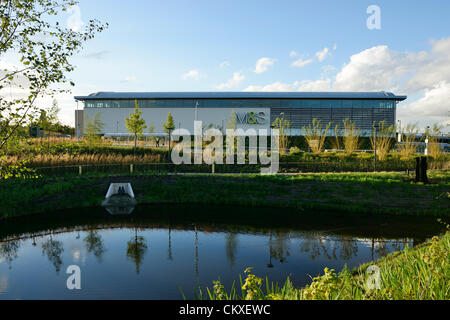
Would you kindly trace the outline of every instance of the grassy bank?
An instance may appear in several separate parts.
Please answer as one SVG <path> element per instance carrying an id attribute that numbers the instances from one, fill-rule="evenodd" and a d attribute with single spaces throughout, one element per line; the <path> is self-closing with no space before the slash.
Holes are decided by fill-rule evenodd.
<path id="1" fill-rule="evenodd" d="M 373 213 L 448 216 L 450 204 L 450 173 L 446 171 L 430 171 L 431 183 L 427 185 L 412 183 L 412 178 L 402 173 L 342 173 L 328 174 L 324 173 L 268 176 L 254 175 L 166 175 L 146 174 L 130 176 L 118 176 L 112 177 L 100 174 L 52 178 L 44 177 L 29 179 L 7 179 L 0 182 L 0 218 L 67 208 L 98 206 L 103 199 L 111 182 L 131 182 L 138 203 L 200 203 L 257 206 L 292 207 L 300 211 L 313 209 L 328 210 L 366 214 Z"/>
<path id="2" fill-rule="evenodd" d="M 241 279 L 238 290 L 233 284 L 231 291 L 225 292 L 223 284 L 219 281 L 215 281 L 212 288 L 208 288 L 204 291 L 199 290 L 198 298 L 202 299 L 225 300 L 236 300 L 240 299 L 255 300 L 374 300 L 450 300 L 450 231 L 440 237 L 434 237 L 428 242 L 413 248 L 408 248 L 402 251 L 391 254 L 378 260 L 375 264 L 379 269 L 380 280 L 378 288 L 367 286 L 369 264 L 364 264 L 352 272 L 346 268 L 337 274 L 333 270 L 325 269 L 323 274 L 314 278 L 311 284 L 304 288 L 294 288 L 289 278 L 282 287 L 258 277 L 251 273 L 251 269 L 247 269 L 245 281 Z"/>
<path id="3" fill-rule="evenodd" d="M 55 138 L 26 139 L 0 153 L 1 164 L 14 164 L 22 160 L 26 160 L 29 167 L 34 168 L 47 175 L 77 174 L 78 170 L 77 166 L 89 166 L 91 171 L 111 171 L 124 174 L 130 164 L 135 164 L 136 170 L 152 168 L 157 164 L 166 171 L 197 172 L 211 172 L 210 166 L 193 165 L 179 166 L 168 166 L 167 144 L 159 148 L 141 143 L 136 150 L 131 146 L 119 145 L 114 142 L 106 140 L 100 140 L 96 142 L 83 140 Z M 289 153 L 280 155 L 280 172 L 368 172 L 373 171 L 373 152 L 357 152 L 350 154 L 332 151 L 319 154 L 304 152 L 297 148 L 293 148 Z M 412 170 L 416 167 L 414 158 L 419 154 L 412 154 L 406 157 L 401 155 L 398 151 L 391 150 L 382 162 L 378 156 L 377 171 L 401 171 Z M 251 173 L 260 171 L 259 165 L 246 165 L 228 166 L 216 165 L 216 172 L 244 172 Z M 448 170 L 450 166 L 450 154 L 443 154 L 437 159 L 428 156 L 428 169 Z"/>

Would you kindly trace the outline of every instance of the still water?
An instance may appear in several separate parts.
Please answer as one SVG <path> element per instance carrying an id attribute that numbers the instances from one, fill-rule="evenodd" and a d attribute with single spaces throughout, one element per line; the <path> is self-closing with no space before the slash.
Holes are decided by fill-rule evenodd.
<path id="1" fill-rule="evenodd" d="M 237 282 L 244 269 L 251 266 L 256 275 L 266 277 L 271 281 L 283 283 L 288 275 L 296 286 L 304 286 L 310 282 L 310 276 L 316 276 L 326 267 L 340 270 L 346 265 L 351 268 L 401 249 L 407 245 L 413 246 L 442 231 L 435 219 L 368 216 L 364 217 L 344 214 L 293 211 L 292 209 L 219 207 L 186 205 L 170 206 L 137 206 L 131 215 L 112 216 L 103 208 L 69 210 L 2 221 L 0 225 L 0 299 L 183 299 L 182 293 L 188 298 L 194 298 L 194 290 L 200 285 L 203 289 L 219 277 L 229 290 L 233 280 Z M 70 265 L 78 265 L 81 271 L 81 290 L 67 290 L 66 282 L 70 275 L 65 272 Z"/>

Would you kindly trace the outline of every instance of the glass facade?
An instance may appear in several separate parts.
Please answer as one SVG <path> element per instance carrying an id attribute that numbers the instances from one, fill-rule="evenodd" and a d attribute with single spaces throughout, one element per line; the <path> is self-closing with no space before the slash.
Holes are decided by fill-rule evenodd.
<path id="1" fill-rule="evenodd" d="M 200 107 L 207 108 L 239 108 L 237 107 L 256 108 L 322 108 L 352 107 L 363 108 L 382 108 L 391 109 L 395 107 L 395 101 L 391 100 L 342 100 L 320 99 L 240 99 L 203 99 L 199 100 L 191 99 L 173 99 L 161 100 L 163 99 L 153 100 L 148 99 L 146 100 L 138 100 L 139 108 L 179 108 L 186 107 L 190 108 L 195 107 L 197 100 Z M 114 100 L 106 100 L 89 100 L 85 101 L 85 108 L 134 108 L 135 101 L 122 99 Z"/>
<path id="2" fill-rule="evenodd" d="M 335 124 L 342 124 L 342 121 L 347 118 L 355 122 L 356 126 L 364 130 L 371 130 L 373 122 L 386 121 L 389 126 L 395 124 L 395 118 L 396 100 L 363 99 L 365 100 L 348 99 L 236 99 L 143 99 L 138 101 L 140 108 L 194 108 L 198 101 L 199 108 L 270 108 L 271 112 L 271 123 L 278 117 L 283 117 L 291 122 L 291 129 L 301 129 L 311 123 L 314 118 L 321 120 L 325 124 L 332 122 Z M 135 104 L 135 100 L 122 99 L 110 100 L 99 99 L 97 100 L 85 100 L 85 108 L 134 108 Z"/>

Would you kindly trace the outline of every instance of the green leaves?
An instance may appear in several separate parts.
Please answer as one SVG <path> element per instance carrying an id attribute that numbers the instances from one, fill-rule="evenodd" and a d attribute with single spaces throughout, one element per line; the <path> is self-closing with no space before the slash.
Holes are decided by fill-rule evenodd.
<path id="1" fill-rule="evenodd" d="M 38 96 L 49 95 L 60 92 L 68 92 L 68 89 L 61 89 L 61 86 L 67 83 L 74 87 L 74 82 L 68 80 L 66 74 L 74 70 L 74 66 L 69 61 L 70 57 L 79 52 L 86 41 L 93 38 L 96 34 L 103 31 L 107 26 L 94 19 L 89 22 L 83 31 L 75 32 L 62 26 L 52 17 L 62 14 L 71 6 L 75 5 L 78 1 L 68 0 L 17 0 L 13 1 L 0 1 L 0 8 L 0 57 L 12 52 L 20 56 L 20 65 L 9 67 L 4 74 L 0 74 L 0 88 L 19 86 L 24 92 L 23 97 L 0 98 L 0 106 L 1 116 L 7 119 L 9 123 L 14 123 L 14 126 L 0 127 L 0 150 L 4 147 L 19 126 L 31 115 L 39 114 L 39 110 L 34 103 Z"/>
<path id="2" fill-rule="evenodd" d="M 85 135 L 87 140 L 91 143 L 100 139 L 100 135 L 102 131 L 102 129 L 104 125 L 102 121 L 100 119 L 100 113 L 98 113 L 91 119 L 87 114 L 86 116 Z"/>
<path id="3" fill-rule="evenodd" d="M 135 100 L 135 108 L 133 113 L 128 116 L 130 117 L 125 118 L 127 130 L 131 133 L 135 134 L 136 135 L 141 135 L 146 127 L 145 123 L 145 119 L 141 118 L 142 111 L 139 109 L 139 105 L 137 100 Z"/>
<path id="4" fill-rule="evenodd" d="M 11 178 L 20 179 L 35 179 L 39 178 L 39 176 L 36 172 L 36 171 L 27 167 L 27 161 L 23 160 L 21 160 L 13 164 L 5 165 L 1 165 L 0 168 L 0 180 L 5 179 L 13 179 Z"/>
<path id="5" fill-rule="evenodd" d="M 166 122 L 167 123 L 163 124 L 164 131 L 169 134 L 171 134 L 169 133 L 175 129 L 174 120 L 172 116 L 171 112 L 169 112 L 167 117 Z"/>

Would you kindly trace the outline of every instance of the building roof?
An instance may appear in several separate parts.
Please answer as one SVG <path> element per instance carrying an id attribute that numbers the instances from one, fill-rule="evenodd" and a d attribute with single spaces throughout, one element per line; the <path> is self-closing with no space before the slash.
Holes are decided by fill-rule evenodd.
<path id="1" fill-rule="evenodd" d="M 401 101 L 405 100 L 408 96 L 398 96 L 388 92 L 380 91 L 382 92 L 101 92 L 93 93 L 87 96 L 75 96 L 74 98 L 81 101 L 88 100 L 98 100 L 103 99 L 107 100 L 122 99 L 370 99 L 393 100 Z"/>

